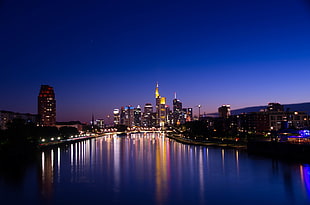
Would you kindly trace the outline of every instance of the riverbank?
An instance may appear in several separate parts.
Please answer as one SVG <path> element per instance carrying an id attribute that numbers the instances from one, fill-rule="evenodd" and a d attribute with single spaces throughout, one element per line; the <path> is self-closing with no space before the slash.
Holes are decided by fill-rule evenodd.
<path id="1" fill-rule="evenodd" d="M 82 141 L 99 137 L 100 136 L 86 136 L 84 137 L 74 138 L 70 139 L 57 141 L 53 142 L 48 142 L 39 144 L 38 147 L 39 149 L 43 149 L 50 148 L 57 146 L 62 146 L 71 144 Z"/>
<path id="2" fill-rule="evenodd" d="M 167 137 L 181 143 L 191 145 L 205 146 L 222 147 L 228 148 L 241 149 L 246 150 L 248 154 L 253 155 L 262 156 L 270 158 L 287 160 L 291 161 L 310 162 L 310 144 L 297 144 L 281 142 L 267 141 L 250 141 L 246 143 L 237 142 L 233 143 L 216 141 L 200 141 L 192 139 L 182 137 L 174 134 L 169 134 Z"/>
<path id="3" fill-rule="evenodd" d="M 207 146 L 211 146 L 222 147 L 240 149 L 247 149 L 247 144 L 243 142 L 221 141 L 200 141 L 187 138 L 182 137 L 174 134 L 168 134 L 167 137 L 181 143 L 186 144 L 192 145 Z"/>

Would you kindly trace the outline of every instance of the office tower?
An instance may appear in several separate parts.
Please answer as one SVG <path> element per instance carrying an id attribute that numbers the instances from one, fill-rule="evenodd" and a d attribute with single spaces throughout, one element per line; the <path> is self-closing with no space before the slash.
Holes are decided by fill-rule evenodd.
<path id="1" fill-rule="evenodd" d="M 156 105 L 155 103 L 156 107 L 156 125 L 159 125 L 160 124 L 160 120 L 158 119 L 160 119 L 159 115 L 160 117 L 159 111 L 160 113 L 160 102 L 159 87 L 157 82 L 155 90 L 155 101 Z"/>
<path id="2" fill-rule="evenodd" d="M 142 120 L 142 126 L 146 127 L 150 127 L 154 124 L 152 118 L 153 111 L 153 107 L 151 103 L 146 103 L 144 107 L 144 110 Z"/>
<path id="3" fill-rule="evenodd" d="M 96 126 L 101 129 L 103 129 L 105 127 L 104 120 L 105 119 L 97 119 L 95 122 Z"/>
<path id="4" fill-rule="evenodd" d="M 120 113 L 119 109 L 114 109 L 113 113 L 114 115 L 114 125 L 116 125 L 120 124 Z"/>
<path id="5" fill-rule="evenodd" d="M 122 106 L 120 110 L 120 123 L 121 125 L 125 125 L 125 108 Z"/>
<path id="6" fill-rule="evenodd" d="M 173 99 L 173 115 L 172 124 L 180 124 L 182 120 L 181 117 L 182 119 L 182 102 L 176 98 L 176 92 L 175 94 L 175 99 Z"/>
<path id="7" fill-rule="evenodd" d="M 141 108 L 139 104 L 137 107 L 137 108 L 134 109 L 134 125 L 137 126 L 141 126 L 141 116 L 142 118 Z"/>
<path id="8" fill-rule="evenodd" d="M 230 105 L 222 105 L 222 106 L 218 108 L 219 116 L 221 118 L 228 118 L 230 115 Z"/>
<path id="9" fill-rule="evenodd" d="M 56 104 L 55 95 L 53 87 L 52 87 L 48 85 L 41 85 L 40 94 L 39 92 L 38 99 L 38 109 L 39 121 L 41 126 L 55 126 L 56 122 Z"/>
<path id="10" fill-rule="evenodd" d="M 166 115 L 166 123 L 167 125 L 171 125 L 173 121 L 173 113 L 170 109 L 170 106 L 169 105 L 165 105 Z"/>
<path id="11" fill-rule="evenodd" d="M 129 105 L 124 108 L 125 114 L 124 124 L 129 127 L 133 127 L 134 125 L 134 107 L 133 107 Z"/>
<path id="12" fill-rule="evenodd" d="M 156 125 L 162 127 L 165 125 L 166 121 L 166 115 L 167 117 L 166 110 L 166 98 L 159 95 L 158 84 L 157 82 L 155 91 L 156 105 Z"/>
<path id="13" fill-rule="evenodd" d="M 166 108 L 166 99 L 165 97 L 161 97 L 160 103 L 160 107 L 159 118 L 160 119 L 159 123 L 160 127 L 163 127 L 165 125 L 166 121 L 166 115 L 167 117 Z"/>
<path id="14" fill-rule="evenodd" d="M 149 114 L 153 113 L 153 107 L 151 103 L 146 103 L 144 107 L 144 114 Z"/>

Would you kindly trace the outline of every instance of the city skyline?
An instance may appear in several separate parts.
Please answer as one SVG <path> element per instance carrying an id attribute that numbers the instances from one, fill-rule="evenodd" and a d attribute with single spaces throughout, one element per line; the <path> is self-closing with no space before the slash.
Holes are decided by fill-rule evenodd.
<path id="1" fill-rule="evenodd" d="M 37 97 L 40 85 L 47 84 L 54 87 L 57 101 L 57 121 L 68 121 L 72 120 L 89 121 L 93 112 L 97 119 L 113 115 L 113 109 L 128 105 L 141 106 L 151 102 L 154 107 L 154 85 L 158 80 L 161 91 L 161 95 L 167 97 L 167 102 L 172 108 L 172 102 L 175 91 L 185 107 L 192 107 L 196 116 L 198 112 L 197 105 L 202 105 L 201 113 L 214 113 L 223 104 L 230 104 L 232 109 L 261 105 L 265 105 L 269 102 L 279 102 L 283 104 L 310 102 L 310 97 L 306 95 L 308 84 L 305 76 L 309 75 L 310 55 L 308 48 L 310 44 L 310 7 L 308 1 L 242 1 L 233 2 L 223 0 L 219 2 L 149 2 L 138 1 L 128 2 L 105 2 L 95 1 L 86 4 L 82 1 L 75 1 L 74 5 L 57 1 L 53 3 L 41 2 L 31 3 L 4 1 L 0 6 L 1 35 L 0 44 L 1 51 L 0 64 L 2 77 L 0 96 L 1 96 L 0 109 L 24 113 L 37 113 Z"/>

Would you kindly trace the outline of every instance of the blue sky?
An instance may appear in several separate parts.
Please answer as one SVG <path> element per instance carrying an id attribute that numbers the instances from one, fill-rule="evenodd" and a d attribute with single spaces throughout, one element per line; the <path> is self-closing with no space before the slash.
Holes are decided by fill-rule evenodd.
<path id="1" fill-rule="evenodd" d="M 128 105 L 143 105 L 148 102 L 155 103 L 154 95 L 155 83 L 159 82 L 161 95 L 167 97 L 168 104 L 172 105 L 173 93 L 176 91 L 184 106 L 191 107 L 201 104 L 203 113 L 215 112 L 221 104 L 231 104 L 232 109 L 256 105 L 265 105 L 269 102 L 292 103 L 309 102 L 308 88 L 310 71 L 310 2 L 305 0 L 272 0 L 232 1 L 228 0 L 208 1 L 83 1 L 79 0 L 73 1 L 38 1 L 5 0 L 0 2 L 0 66 L 1 70 L 0 109 L 21 112 L 37 113 L 37 97 L 41 84 L 47 84 L 54 87 L 57 101 L 57 121 L 76 120 L 89 121 L 93 112 L 96 118 L 105 118 L 112 113 L 112 109 Z"/>

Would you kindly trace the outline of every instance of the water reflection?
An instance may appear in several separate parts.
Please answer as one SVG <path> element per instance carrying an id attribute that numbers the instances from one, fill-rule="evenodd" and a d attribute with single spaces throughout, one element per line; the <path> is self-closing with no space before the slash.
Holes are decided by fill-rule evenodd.
<path id="1" fill-rule="evenodd" d="M 102 200 L 99 196 L 103 197 L 111 203 L 124 203 L 128 201 L 140 201 L 150 204 L 192 203 L 203 204 L 225 203 L 227 198 L 232 202 L 258 204 L 253 198 L 258 190 L 266 199 L 257 201 L 266 202 L 274 200 L 274 195 L 279 196 L 276 200 L 285 204 L 287 199 L 289 203 L 295 203 L 306 199 L 309 194 L 310 168 L 306 165 L 278 164 L 271 160 L 267 159 L 256 161 L 247 157 L 246 153 L 239 150 L 186 145 L 175 142 L 156 133 L 150 134 L 135 134 L 122 137 L 111 135 L 70 145 L 65 149 L 57 148 L 41 152 L 41 181 L 42 195 L 49 200 L 60 195 L 59 191 L 70 192 L 57 188 L 57 184 L 67 184 L 77 186 L 81 190 L 88 192 L 98 192 L 97 200 Z M 300 185 L 296 184 L 296 166 L 300 166 L 299 173 L 301 181 Z M 298 186 L 301 191 L 306 190 L 305 194 L 298 199 Z M 271 180 L 267 180 L 273 172 Z"/>
<path id="2" fill-rule="evenodd" d="M 110 135 L 69 145 L 65 147 L 58 147 L 40 152 L 38 175 L 38 198 L 43 196 L 44 200 L 53 204 L 74 203 L 83 204 L 88 203 L 90 198 L 95 203 L 116 204 L 233 204 L 305 204 L 309 202 L 310 188 L 310 166 L 306 164 L 291 163 L 259 157 L 249 157 L 245 151 L 239 150 L 213 147 L 193 146 L 178 143 L 157 133 L 146 134 L 138 133 L 122 137 Z M 0 193 L 8 187 L 2 181 L 3 171 L 0 167 Z M 19 196 L 22 200 L 27 195 L 23 193 Z M 23 179 L 21 183 L 30 182 Z M 31 184 L 25 184 L 24 188 Z"/>
<path id="3" fill-rule="evenodd" d="M 48 150 L 41 153 L 41 181 L 40 179 L 41 194 L 42 194 L 44 198 L 49 200 L 52 198 L 53 190 L 53 184 L 54 174 L 53 165 L 54 159 L 53 150 Z"/>
<path id="4" fill-rule="evenodd" d="M 310 196 L 310 165 L 308 164 L 304 164 L 306 165 L 300 165 L 300 173 L 301 181 L 302 181 L 304 186 L 303 187 L 304 192 L 309 196 Z"/>
<path id="5" fill-rule="evenodd" d="M 237 176 L 239 176 L 239 150 L 236 149 L 235 151 L 235 155 L 236 159 L 235 157 L 236 165 Z"/>

